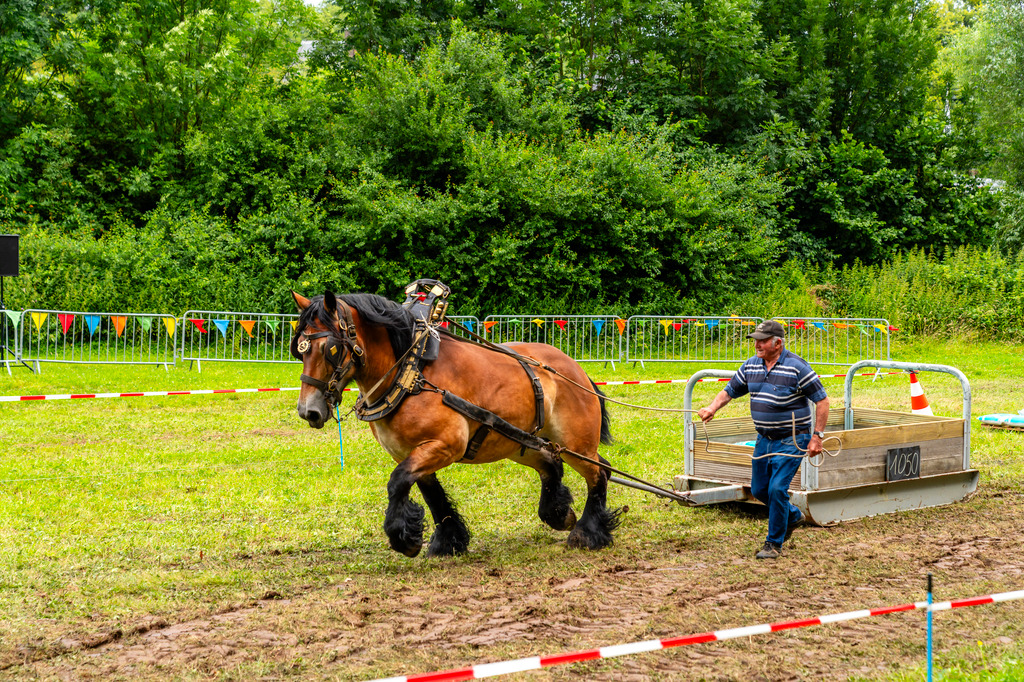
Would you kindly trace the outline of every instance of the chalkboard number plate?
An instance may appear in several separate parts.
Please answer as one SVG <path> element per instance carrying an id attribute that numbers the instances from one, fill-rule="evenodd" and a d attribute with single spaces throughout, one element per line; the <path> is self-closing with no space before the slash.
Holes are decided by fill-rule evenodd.
<path id="1" fill-rule="evenodd" d="M 887 450 L 886 469 L 887 481 L 893 481 L 920 478 L 921 455 L 920 446 L 907 447 Z"/>

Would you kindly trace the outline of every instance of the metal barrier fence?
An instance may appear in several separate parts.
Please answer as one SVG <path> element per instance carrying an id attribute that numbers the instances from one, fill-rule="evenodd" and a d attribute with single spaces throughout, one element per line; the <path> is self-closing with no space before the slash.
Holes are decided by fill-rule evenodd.
<path id="1" fill-rule="evenodd" d="M 202 361 L 281 363 L 296 362 L 290 353 L 289 344 L 299 315 L 295 314 L 246 313 L 222 311 L 201 311 L 189 310 L 179 319 L 178 356 L 182 361 L 193 363 L 201 370 Z"/>
<path id="2" fill-rule="evenodd" d="M 614 315 L 585 315 L 569 316 L 547 315 L 489 315 L 483 322 L 483 337 L 494 343 L 524 342 L 535 343 L 546 343 L 556 347 L 578 362 L 604 362 L 613 364 L 621 360 L 626 320 Z"/>
<path id="3" fill-rule="evenodd" d="M 635 316 L 628 319 L 625 361 L 630 362 L 670 362 L 739 363 L 754 354 L 753 342 L 745 337 L 763 319 L 756 317 L 693 317 Z M 890 333 L 893 329 L 887 320 L 879 318 L 771 318 L 781 322 L 786 328 L 786 347 L 812 364 L 848 366 L 863 360 L 890 360 Z"/>
<path id="4" fill-rule="evenodd" d="M 0 361 L 11 375 L 11 364 L 20 364 L 20 358 L 17 345 L 17 339 L 18 329 L 23 312 L 0 307 Z"/>
<path id="5" fill-rule="evenodd" d="M 632 316 L 626 323 L 625 361 L 634 363 L 657 362 L 695 362 L 714 363 L 721 362 L 738 363 L 753 355 L 753 342 L 745 337 L 763 319 L 756 317 L 666 316 Z"/>
<path id="6" fill-rule="evenodd" d="M 288 347 L 298 315 L 217 311 L 188 311 L 180 317 L 168 314 L 108 313 L 30 309 L 23 312 L 4 310 L 4 353 L 1 359 L 10 374 L 11 363 L 32 363 L 38 372 L 42 362 L 121 364 L 172 364 L 179 358 L 201 366 L 202 361 L 293 363 Z M 614 315 L 490 315 L 481 322 L 476 316 L 453 316 L 449 318 L 494 343 L 535 342 L 551 344 L 579 362 L 676 362 L 739 363 L 753 354 L 753 343 L 745 337 L 763 318 L 731 316 L 634 316 L 626 320 Z M 881 318 L 775 318 L 787 326 L 787 347 L 812 364 L 850 365 L 863 360 L 890 360 L 890 322 Z M 450 327 L 453 334 L 467 336 L 457 328 Z"/>
<path id="7" fill-rule="evenodd" d="M 893 328 L 886 319 L 852 318 L 773 318 L 783 323 L 787 330 L 786 347 L 812 364 L 851 365 L 863 360 L 890 360 L 890 332 Z"/>
<path id="8" fill-rule="evenodd" d="M 24 362 L 33 364 L 37 373 L 41 371 L 41 363 L 138 364 L 168 365 L 174 363 L 174 340 L 177 318 L 169 314 L 105 313 L 93 312 L 30 309 L 23 311 L 16 329 L 16 357 Z"/>
<path id="9" fill-rule="evenodd" d="M 445 315 L 447 320 L 451 320 L 465 327 L 470 331 L 478 335 L 483 336 L 483 328 L 480 323 L 480 320 L 474 316 Z M 448 325 L 446 320 L 441 326 L 446 329 L 454 335 L 466 338 L 472 338 L 456 327 Z"/>

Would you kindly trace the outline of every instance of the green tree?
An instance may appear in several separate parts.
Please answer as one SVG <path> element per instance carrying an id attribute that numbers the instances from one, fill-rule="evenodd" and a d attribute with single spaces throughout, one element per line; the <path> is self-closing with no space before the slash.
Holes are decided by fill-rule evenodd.
<path id="1" fill-rule="evenodd" d="M 962 82 L 983 95 L 978 98 L 981 125 L 993 150 L 993 157 L 987 171 L 992 177 L 1002 178 L 1015 187 L 1024 189 L 1024 128 L 1019 124 L 1024 118 L 1024 5 L 1010 0 L 995 0 L 983 7 L 980 18 L 971 31 L 962 34 L 958 47 Z"/>

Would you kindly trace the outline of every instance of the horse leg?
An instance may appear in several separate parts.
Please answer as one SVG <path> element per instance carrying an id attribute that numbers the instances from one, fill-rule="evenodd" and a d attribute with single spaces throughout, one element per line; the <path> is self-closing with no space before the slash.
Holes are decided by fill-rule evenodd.
<path id="1" fill-rule="evenodd" d="M 538 509 L 538 517 L 555 530 L 572 530 L 576 523 L 577 518 L 572 507 L 573 499 L 572 493 L 563 482 L 563 464 L 561 460 L 543 455 L 536 451 L 528 451 L 527 458 L 523 463 L 535 469 L 539 474 L 541 481 L 541 491 Z"/>
<path id="2" fill-rule="evenodd" d="M 582 460 L 572 457 L 569 464 L 584 477 L 588 485 L 588 496 L 583 513 L 567 539 L 567 546 L 571 548 L 592 549 L 599 549 L 609 546 L 613 543 L 612 532 L 621 524 L 622 509 L 610 510 L 606 504 L 607 486 L 609 475 L 605 470 L 599 468 L 589 460 Z M 598 455 L 601 462 L 607 462 Z"/>
<path id="3" fill-rule="evenodd" d="M 416 557 L 422 548 L 424 511 L 422 506 L 409 499 L 409 492 L 416 479 L 409 459 L 404 459 L 393 471 L 387 487 L 389 501 L 385 517 L 384 528 L 391 547 L 409 557 Z"/>
<path id="4" fill-rule="evenodd" d="M 435 529 L 428 547 L 428 557 L 462 554 L 467 551 L 470 538 L 470 533 L 458 511 L 434 473 L 417 481 L 417 485 L 431 512 L 435 525 Z"/>

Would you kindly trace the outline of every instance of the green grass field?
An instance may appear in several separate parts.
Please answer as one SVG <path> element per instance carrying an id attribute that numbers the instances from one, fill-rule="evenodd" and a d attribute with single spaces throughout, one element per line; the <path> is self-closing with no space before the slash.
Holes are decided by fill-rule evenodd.
<path id="1" fill-rule="evenodd" d="M 631 507 L 613 548 L 602 553 L 564 553 L 561 535 L 540 524 L 533 511 L 539 486 L 532 471 L 512 463 L 450 467 L 441 477 L 475 534 L 469 555 L 441 562 L 406 558 L 389 550 L 382 529 L 385 483 L 393 465 L 364 426 L 351 418 L 342 425 L 345 466 L 340 467 L 337 427 L 312 430 L 295 415 L 296 392 L 1 403 L 0 438 L 4 444 L 0 474 L 0 675 L 28 676 L 33 660 L 60 660 L 62 642 L 79 642 L 115 627 L 127 637 L 149 618 L 178 622 L 269 596 L 292 597 L 362 579 L 386 590 L 387 581 L 422 585 L 440 569 L 468 575 L 477 570 L 536 571 L 553 579 L 573 575 L 573 564 L 600 566 L 649 556 L 656 565 L 665 550 L 677 561 L 682 531 L 691 545 L 752 545 L 763 530 L 764 518 L 727 509 L 686 509 L 631 489 L 613 488 L 610 502 Z M 201 372 L 178 368 L 46 365 L 39 376 L 22 369 L 0 375 L 0 395 L 186 390 L 297 386 L 299 366 L 205 363 Z M 893 359 L 950 364 L 964 370 L 972 384 L 973 416 L 1024 409 L 1024 346 L 922 340 L 897 346 Z M 612 407 L 614 444 L 603 451 L 615 466 L 666 486 L 682 467 L 682 416 Z M 982 471 L 980 490 L 999 491 L 1002 499 L 979 502 L 979 514 L 1010 507 L 1017 515 L 1024 498 L 1024 434 L 973 428 L 973 464 Z M 946 642 L 937 655 L 947 680 L 1020 680 L 1024 610 L 1017 602 L 1009 633 L 1015 644 L 1001 648 Z M 855 404 L 909 411 L 908 383 L 902 376 L 855 380 Z M 650 364 L 644 367 L 586 365 L 594 380 L 684 378 L 698 367 L 681 364 Z M 607 387 L 611 397 L 654 406 L 683 407 L 683 385 Z M 936 414 L 960 416 L 960 386 L 949 376 L 926 374 L 920 378 Z M 352 665 L 335 676 L 340 680 L 393 671 Z M 841 379 L 825 380 L 835 407 L 843 397 Z M 579 502 L 585 496 L 580 478 L 569 472 L 565 479 Z M 882 671 L 866 678 L 915 679 L 916 673 Z M 871 569 L 848 576 L 849 584 L 871 585 Z M 698 390 L 698 402 L 709 400 L 721 385 L 707 383 Z M 933 511 L 912 512 L 912 527 L 925 526 Z M 900 522 L 893 517 L 875 525 L 884 532 L 898 532 Z M 745 414 L 745 401 L 737 401 L 722 416 Z M 722 625 L 755 624 L 760 614 L 750 613 L 750 620 Z M 818 368 L 822 374 L 843 372 L 843 368 Z M 965 580 L 962 589 L 986 589 Z M 944 592 L 939 598 L 973 596 Z M 1002 670 L 1000 678 L 978 670 Z M 189 677 L 175 668 L 169 677 Z"/>

